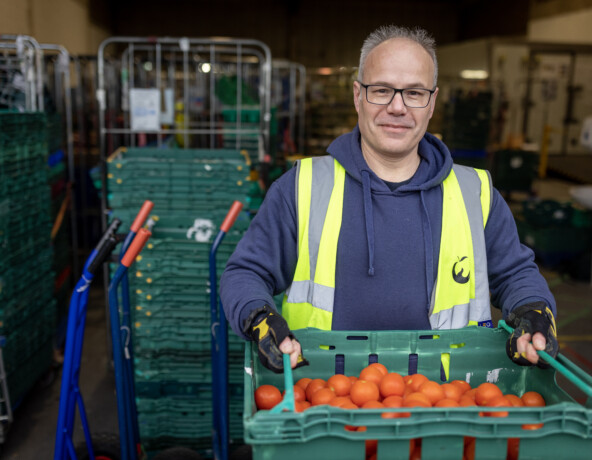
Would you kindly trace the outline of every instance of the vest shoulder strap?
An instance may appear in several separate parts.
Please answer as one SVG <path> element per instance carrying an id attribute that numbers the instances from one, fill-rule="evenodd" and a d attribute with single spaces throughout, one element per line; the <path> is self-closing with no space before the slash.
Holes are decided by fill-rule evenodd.
<path id="1" fill-rule="evenodd" d="M 474 196 L 478 194 L 483 222 L 483 227 L 485 227 L 488 219 L 492 203 L 492 182 L 490 174 L 487 170 L 480 169 L 462 165 L 455 164 L 452 166 L 464 196 Z"/>

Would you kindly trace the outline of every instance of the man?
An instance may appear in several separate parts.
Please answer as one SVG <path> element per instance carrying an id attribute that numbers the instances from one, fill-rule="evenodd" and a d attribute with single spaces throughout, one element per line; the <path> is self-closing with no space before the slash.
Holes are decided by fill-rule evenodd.
<path id="1" fill-rule="evenodd" d="M 290 354 L 292 368 L 302 364 L 301 347 L 289 330 L 308 326 L 336 330 L 416 330 L 457 328 L 471 325 L 491 327 L 490 301 L 517 330 L 506 346 L 510 357 L 521 364 L 539 363 L 536 350 L 545 349 L 555 356 L 558 349 L 554 325 L 555 301 L 533 260 L 533 252 L 520 244 L 512 214 L 499 193 L 491 187 L 488 173 L 454 165 L 447 146 L 426 131 L 438 95 L 436 58 L 433 39 L 424 31 L 391 26 L 378 29 L 365 40 L 361 53 L 358 80 L 353 83 L 354 102 L 358 115 L 358 125 L 351 133 L 340 136 L 327 148 L 330 156 L 304 160 L 277 180 L 269 189 L 265 201 L 229 261 L 221 280 L 221 296 L 227 317 L 237 335 L 257 341 L 262 362 L 275 372 L 282 372 L 281 351 Z M 275 311 L 272 295 L 286 291 L 281 316 Z"/>

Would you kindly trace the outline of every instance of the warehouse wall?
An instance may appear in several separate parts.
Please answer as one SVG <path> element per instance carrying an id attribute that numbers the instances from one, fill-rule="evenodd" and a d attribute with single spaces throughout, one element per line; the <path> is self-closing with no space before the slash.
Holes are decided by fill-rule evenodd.
<path id="1" fill-rule="evenodd" d="M 35 38 L 38 42 L 63 45 L 71 54 L 81 55 L 88 54 L 96 54 L 100 42 L 111 35 L 110 31 L 94 21 L 89 13 L 89 0 L 0 0 L 0 33 L 27 35 Z"/>
<path id="2" fill-rule="evenodd" d="M 528 39 L 535 41 L 541 41 L 563 43 L 573 43 L 592 44 L 592 29 L 590 25 L 592 22 L 592 8 L 561 14 L 556 16 L 531 20 L 528 25 Z"/>

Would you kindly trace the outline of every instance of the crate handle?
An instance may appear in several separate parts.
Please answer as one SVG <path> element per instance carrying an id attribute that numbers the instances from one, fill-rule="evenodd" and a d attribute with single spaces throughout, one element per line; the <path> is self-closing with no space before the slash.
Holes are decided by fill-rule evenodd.
<path id="1" fill-rule="evenodd" d="M 592 377 L 585 373 L 585 372 L 559 352 L 556 359 L 543 350 L 536 350 L 540 357 L 544 359 L 547 363 L 565 376 L 569 380 L 581 390 L 590 398 L 592 398 L 592 387 L 589 382 L 592 382 Z M 515 330 L 507 324 L 504 320 L 500 320 L 497 324 L 511 334 Z M 576 373 L 580 374 L 581 378 Z M 570 370 L 567 366 L 568 366 L 572 369 Z"/>
<path id="2" fill-rule="evenodd" d="M 286 410 L 294 412 L 295 410 L 294 393 L 293 389 L 294 385 L 293 381 L 292 372 L 289 354 L 283 354 L 284 377 L 284 381 L 285 391 L 283 400 L 271 409 L 269 413 L 280 413 Z"/>

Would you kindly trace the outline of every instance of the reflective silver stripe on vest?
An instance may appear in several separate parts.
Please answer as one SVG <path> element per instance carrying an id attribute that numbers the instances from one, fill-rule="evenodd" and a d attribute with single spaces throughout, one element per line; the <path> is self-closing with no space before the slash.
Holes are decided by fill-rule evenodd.
<path id="1" fill-rule="evenodd" d="M 329 312 L 333 312 L 334 294 L 334 289 L 330 287 L 319 285 L 310 280 L 305 281 L 297 281 L 293 282 L 288 291 L 287 298 L 287 303 L 309 303 L 315 307 Z"/>
<path id="2" fill-rule="evenodd" d="M 293 282 L 287 292 L 289 303 L 309 303 L 323 310 L 333 312 L 334 289 L 326 286 L 314 285 L 314 278 L 317 264 L 320 241 L 327 211 L 334 184 L 334 159 L 330 156 L 312 157 L 313 166 L 312 171 L 311 200 L 310 207 L 308 240 L 309 248 L 310 280 Z M 298 192 L 300 169 L 300 162 L 298 162 L 296 177 L 296 208 L 298 216 Z"/>
<path id="3" fill-rule="evenodd" d="M 451 308 L 439 312 L 430 316 L 430 323 L 433 329 L 453 329 L 467 326 L 467 320 L 479 322 L 490 320 L 491 316 L 486 250 L 483 223 L 483 216 L 480 197 L 481 187 L 481 180 L 473 168 L 454 164 L 453 168 L 457 178 L 463 198 L 469 221 L 473 246 L 473 252 L 475 272 L 475 299 L 471 299 L 469 304 L 456 305 Z M 435 300 L 435 289 L 433 289 L 431 303 L 432 310 Z M 490 183 L 486 185 L 491 188 Z"/>

